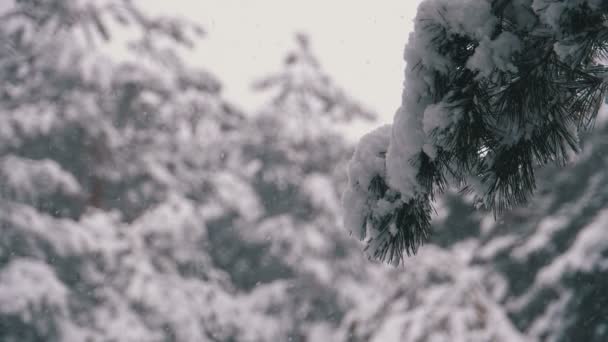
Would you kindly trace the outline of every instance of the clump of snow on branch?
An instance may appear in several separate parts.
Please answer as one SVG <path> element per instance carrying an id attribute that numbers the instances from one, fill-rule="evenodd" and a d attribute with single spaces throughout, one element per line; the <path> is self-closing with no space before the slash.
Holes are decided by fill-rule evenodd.
<path id="1" fill-rule="evenodd" d="M 479 75 L 485 77 L 491 76 L 492 72 L 497 69 L 504 71 L 517 72 L 517 69 L 512 62 L 512 58 L 513 54 L 521 49 L 521 42 L 517 36 L 509 32 L 503 32 L 496 38 L 492 40 L 487 37 L 483 38 L 473 54 L 467 62 L 467 67 L 474 71 L 479 71 Z"/>
<path id="2" fill-rule="evenodd" d="M 348 187 L 344 193 L 342 199 L 344 207 L 349 209 L 344 216 L 344 224 L 358 237 L 362 239 L 366 236 L 366 219 L 371 214 L 378 203 L 372 203 L 369 193 L 369 188 L 373 178 L 377 176 L 384 177 L 386 173 L 385 168 L 385 156 L 387 149 L 391 129 L 391 125 L 385 125 L 365 135 L 360 141 L 348 167 Z"/>

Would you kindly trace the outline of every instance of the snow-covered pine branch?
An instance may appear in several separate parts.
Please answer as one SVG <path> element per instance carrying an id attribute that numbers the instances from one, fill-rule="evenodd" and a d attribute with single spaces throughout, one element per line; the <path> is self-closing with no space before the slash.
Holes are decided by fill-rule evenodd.
<path id="1" fill-rule="evenodd" d="M 535 168 L 548 163 L 565 164 L 571 151 L 578 151 L 578 132 L 591 126 L 605 96 L 608 84 L 605 80 L 608 70 L 599 61 L 608 54 L 608 2 L 600 0 L 426 0 L 420 5 L 404 56 L 407 64 L 401 106 L 396 112 L 392 126 L 379 128 L 361 140 L 349 167 L 349 185 L 343 197 L 346 227 L 365 241 L 370 257 L 398 264 L 405 254 L 414 253 L 430 234 L 430 223 L 433 197 L 449 186 L 457 186 L 475 193 L 485 206 L 497 212 L 526 203 L 535 188 Z"/>

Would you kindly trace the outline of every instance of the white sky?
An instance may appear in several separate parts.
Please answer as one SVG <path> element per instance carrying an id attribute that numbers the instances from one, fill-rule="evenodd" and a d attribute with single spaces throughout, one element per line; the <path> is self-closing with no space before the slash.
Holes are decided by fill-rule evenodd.
<path id="1" fill-rule="evenodd" d="M 303 32 L 309 34 L 313 50 L 320 60 L 324 68 L 345 91 L 380 115 L 380 123 L 389 123 L 400 102 L 404 65 L 402 56 L 405 42 L 412 27 L 412 22 L 419 0 L 297 0 L 141 0 L 143 5 L 154 11 L 159 10 L 166 14 L 184 16 L 200 22 L 208 33 L 195 56 L 195 60 L 217 75 L 223 83 L 225 96 L 248 110 L 254 110 L 262 99 L 251 92 L 250 88 L 251 80 L 280 69 L 284 55 L 293 45 L 294 32 Z M 351 134 L 357 136 L 371 127 L 353 127 Z"/>

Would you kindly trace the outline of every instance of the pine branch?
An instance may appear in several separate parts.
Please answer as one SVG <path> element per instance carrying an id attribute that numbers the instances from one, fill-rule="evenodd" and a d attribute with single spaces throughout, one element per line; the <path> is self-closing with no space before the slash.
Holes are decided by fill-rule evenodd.
<path id="1" fill-rule="evenodd" d="M 418 140 L 404 138 L 389 141 L 393 151 L 419 149 L 418 153 L 408 152 L 411 170 L 386 169 L 386 175 L 373 180 L 368 191 L 372 204 L 385 199 L 394 205 L 391 210 L 377 214 L 372 207 L 366 220 L 368 235 L 374 235 L 368 246 L 374 258 L 391 262 L 416 252 L 418 248 L 429 237 L 431 204 L 436 195 L 455 185 L 472 190 L 468 178 L 480 179 L 482 187 L 477 194 L 490 210 L 498 214 L 513 207 L 526 204 L 536 188 L 536 170 L 546 164 L 565 165 L 570 152 L 579 150 L 578 133 L 591 127 L 608 90 L 608 68 L 602 65 L 600 58 L 608 58 L 608 4 L 583 1 L 561 7 L 555 2 L 547 1 L 544 8 L 519 2 L 491 0 L 486 26 L 473 28 L 466 18 L 450 11 L 483 10 L 485 2 L 438 0 L 421 4 L 411 41 L 413 51 L 405 55 L 410 69 L 406 74 L 405 88 L 402 108 L 409 109 L 397 114 L 410 116 L 404 122 L 413 123 L 426 121 L 433 125 L 431 131 L 417 132 L 423 138 Z M 416 175 L 414 184 L 396 184 L 396 179 L 412 180 L 407 177 L 397 177 L 396 172 Z M 393 136 L 402 134 L 413 135 L 412 129 L 423 130 L 409 126 L 407 132 L 394 131 L 402 128 L 393 127 Z M 404 158 L 398 153 L 388 153 L 387 164 L 392 158 Z M 394 146 L 405 141 L 411 146 Z M 512 44 L 512 49 L 499 44 Z M 490 70 L 487 63 L 494 63 Z M 429 106 L 436 106 L 428 113 Z"/>
<path id="2" fill-rule="evenodd" d="M 413 199 L 406 203 L 402 202 L 399 196 L 391 196 L 389 188 L 381 177 L 377 176 L 371 180 L 369 191 L 376 195 L 376 199 L 387 199 L 393 203 L 397 203 L 395 210 L 377 217 L 373 215 L 367 218 L 366 222 L 374 226 L 373 236 L 368 236 L 366 249 L 374 259 L 385 261 L 396 265 L 402 261 L 404 254 L 411 255 L 416 253 L 418 249 L 431 236 L 431 214 L 432 208 L 427 198 Z"/>

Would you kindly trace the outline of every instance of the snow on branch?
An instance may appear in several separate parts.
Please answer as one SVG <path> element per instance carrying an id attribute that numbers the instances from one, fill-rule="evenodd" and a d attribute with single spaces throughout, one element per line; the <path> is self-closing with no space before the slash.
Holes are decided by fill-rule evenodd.
<path id="1" fill-rule="evenodd" d="M 473 191 L 484 206 L 497 213 L 527 202 L 536 187 L 535 169 L 550 162 L 563 165 L 572 151 L 579 151 L 578 133 L 591 127 L 608 89 L 606 78 L 607 68 L 599 62 L 608 55 L 608 2 L 596 0 L 531 1 L 477 0 L 426 0 L 420 6 L 404 55 L 407 65 L 401 106 L 395 115 L 392 126 L 386 126 L 363 138 L 351 162 L 349 186 L 344 195 L 345 225 L 361 239 L 367 238 L 367 248 L 373 258 L 398 263 L 403 256 L 414 252 L 430 235 L 430 215 L 434 196 L 450 185 Z"/>

